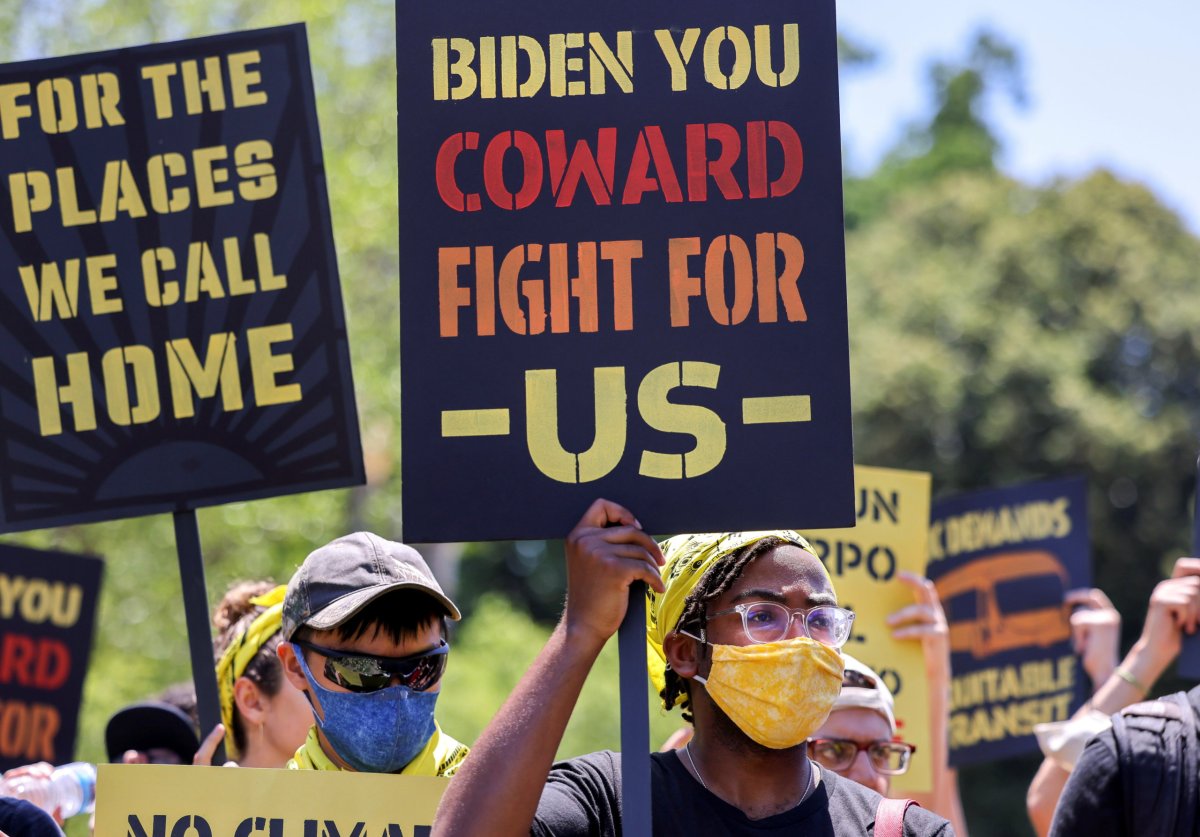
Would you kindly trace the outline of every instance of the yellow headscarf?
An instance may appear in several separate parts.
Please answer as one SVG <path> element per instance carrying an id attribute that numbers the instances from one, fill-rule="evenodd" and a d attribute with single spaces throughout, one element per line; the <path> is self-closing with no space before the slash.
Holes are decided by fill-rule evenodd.
<path id="1" fill-rule="evenodd" d="M 661 692 L 665 685 L 666 660 L 663 645 L 664 638 L 674 630 L 684 610 L 686 599 L 707 572 L 718 562 L 747 546 L 769 537 L 776 537 L 794 544 L 815 555 L 814 550 L 805 538 L 793 530 L 751 532 L 692 534 L 679 535 L 663 541 L 660 546 L 666 561 L 661 573 L 666 591 L 660 595 L 647 586 L 647 660 L 649 675 L 656 692 Z M 678 695 L 672 705 L 663 708 L 670 709 L 683 698 Z"/>
<path id="2" fill-rule="evenodd" d="M 287 585 L 281 585 L 268 592 L 250 599 L 250 603 L 267 608 L 254 619 L 246 629 L 233 640 L 222 655 L 216 666 L 222 721 L 225 727 L 225 745 L 228 758 L 236 758 L 236 746 L 233 733 L 233 725 L 235 706 L 234 689 L 237 679 L 243 675 L 249 664 L 272 636 L 280 630 L 282 619 L 282 605 Z"/>

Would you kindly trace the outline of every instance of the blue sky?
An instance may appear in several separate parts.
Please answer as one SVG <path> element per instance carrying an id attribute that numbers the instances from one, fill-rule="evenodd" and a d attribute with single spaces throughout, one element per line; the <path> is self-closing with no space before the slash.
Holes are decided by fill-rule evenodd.
<path id="1" fill-rule="evenodd" d="M 930 111 L 926 67 L 933 58 L 962 60 L 973 33 L 985 24 L 1021 48 L 1028 104 L 1021 110 L 999 95 L 991 104 L 990 115 L 1006 148 L 1001 166 L 1012 175 L 1036 184 L 1057 175 L 1075 176 L 1101 165 L 1150 186 L 1165 204 L 1181 214 L 1192 231 L 1200 234 L 1200 4 L 1197 0 L 1142 0 L 1138 4 L 1100 0 L 839 0 L 839 29 L 846 35 L 876 49 L 881 55 L 873 67 L 846 76 L 842 83 L 842 114 L 848 161 L 854 171 L 868 168 L 896 141 L 903 124 Z"/>

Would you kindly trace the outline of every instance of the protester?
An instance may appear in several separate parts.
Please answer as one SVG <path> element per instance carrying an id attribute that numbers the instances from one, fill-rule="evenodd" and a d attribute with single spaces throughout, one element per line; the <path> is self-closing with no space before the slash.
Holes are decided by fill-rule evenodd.
<path id="1" fill-rule="evenodd" d="M 895 740 L 897 732 L 892 693 L 876 672 L 852 656 L 843 652 L 844 668 L 841 690 L 827 719 L 808 741 L 810 757 L 822 766 L 874 790 L 884 796 L 889 796 L 891 776 L 906 773 L 915 749 L 913 745 Z"/>
<path id="2" fill-rule="evenodd" d="M 228 590 L 214 612 L 216 671 L 222 721 L 202 743 L 193 762 L 197 764 L 210 764 L 218 743 L 224 740 L 228 766 L 283 768 L 302 744 L 312 723 L 312 714 L 304 695 L 285 679 L 278 655 L 285 588 L 268 581 L 238 582 Z"/>
<path id="3" fill-rule="evenodd" d="M 1114 706 L 1128 706 L 1113 717 L 1113 726 L 1092 738 L 1085 747 L 1059 799 L 1049 833 L 1053 835 L 1101 834 L 1112 835 L 1192 835 L 1200 833 L 1200 802 L 1197 785 L 1200 780 L 1200 754 L 1197 747 L 1200 709 L 1200 687 L 1155 701 L 1127 705 L 1144 698 L 1158 678 L 1180 652 L 1183 635 L 1193 635 L 1200 626 L 1200 558 L 1180 558 L 1176 563 L 1171 578 L 1156 585 L 1143 631 L 1133 648 L 1097 693 L 1092 704 L 1104 711 Z"/>
<path id="4" fill-rule="evenodd" d="M 881 677 L 862 662 L 843 652 L 845 666 L 842 688 L 825 723 L 809 740 L 809 756 L 823 766 L 886 796 L 891 796 L 891 776 L 907 772 L 915 747 L 894 740 L 897 734 L 893 696 Z M 930 752 L 919 755 L 931 762 L 933 779 L 931 792 L 900 794 L 949 819 L 959 837 L 964 837 L 966 829 L 955 769 L 949 768 L 947 731 L 951 674 L 948 625 L 933 582 L 907 571 L 898 572 L 896 581 L 912 589 L 916 602 L 887 617 L 894 640 L 922 642 L 929 701 Z M 662 750 L 684 747 L 691 736 L 690 726 L 673 734 Z"/>
<path id="5" fill-rule="evenodd" d="M 420 554 L 408 546 L 362 532 L 340 538 L 312 552 L 290 580 L 283 602 L 281 636 L 278 653 L 287 680 L 307 697 L 315 723 L 287 767 L 291 768 L 451 776 L 467 756 L 468 748 L 442 732 L 435 718 L 435 707 L 448 654 L 446 619 L 460 620 L 459 610 L 443 592 Z"/>
<path id="6" fill-rule="evenodd" d="M 873 828 L 880 795 L 812 765 L 803 744 L 827 716 L 841 686 L 842 664 L 838 648 L 848 639 L 852 615 L 837 607 L 832 585 L 822 565 L 799 535 L 789 532 L 678 536 L 657 546 L 625 508 L 598 499 L 567 537 L 568 593 L 562 619 L 546 645 L 479 740 L 472 755 L 443 796 L 434 825 L 434 835 L 620 834 L 620 756 L 607 751 L 551 764 L 585 678 L 604 644 L 623 621 L 630 583 L 642 581 L 650 587 L 648 622 L 652 669 L 666 707 L 679 705 L 695 727 L 694 740 L 682 750 L 650 756 L 654 834 L 749 834 L 802 832 L 813 835 L 863 835 Z M 904 818 L 904 834 L 954 834 L 947 821 L 915 807 Z"/>
<path id="7" fill-rule="evenodd" d="M 931 792 L 899 794 L 913 799 L 926 808 L 947 817 L 960 835 L 965 833 L 965 820 L 958 791 L 956 772 L 949 768 L 945 732 L 947 701 L 931 699 L 930 737 L 933 742 L 929 753 L 915 755 L 913 745 L 898 740 L 893 696 L 881 676 L 864 664 L 844 652 L 845 667 L 842 688 L 828 719 L 809 740 L 809 756 L 821 765 L 886 797 L 892 796 L 891 777 L 907 772 L 912 758 L 923 756 L 932 762 L 933 786 Z M 944 681 L 933 676 L 930 680 L 930 695 L 948 686 L 948 667 Z"/>
<path id="8" fill-rule="evenodd" d="M 190 764 L 199 745 L 194 720 L 180 707 L 162 700 L 150 700 L 133 704 L 123 708 L 110 717 L 105 730 L 106 751 L 110 762 L 129 764 Z"/>
<path id="9" fill-rule="evenodd" d="M 1105 593 L 1097 588 L 1068 591 L 1065 602 L 1074 608 L 1070 616 L 1073 648 L 1091 682 L 1092 698 L 1068 720 L 1035 725 L 1034 729 L 1045 757 L 1027 792 L 1026 807 L 1035 832 L 1041 837 L 1048 833 L 1057 801 L 1086 742 L 1097 733 L 1111 726 L 1108 715 L 1145 696 L 1119 677 L 1115 678 L 1113 687 L 1104 688 L 1118 664 L 1121 616 Z M 1152 595 L 1150 611 L 1160 606 Z"/>

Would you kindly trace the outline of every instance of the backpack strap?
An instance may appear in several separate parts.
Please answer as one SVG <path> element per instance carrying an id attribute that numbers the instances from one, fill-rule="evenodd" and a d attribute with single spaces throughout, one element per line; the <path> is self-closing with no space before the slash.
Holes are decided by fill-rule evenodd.
<path id="1" fill-rule="evenodd" d="M 1181 803 L 1177 820 L 1178 834 L 1193 835 L 1197 824 L 1197 806 L 1200 802 L 1200 725 L 1197 720 L 1197 714 L 1200 710 L 1200 689 L 1194 689 L 1190 692 L 1172 695 L 1180 705 L 1184 715 L 1182 737 L 1184 744 L 1184 761 L 1182 767 L 1180 794 Z"/>
<path id="2" fill-rule="evenodd" d="M 1186 739 L 1194 740 L 1194 714 L 1184 695 L 1180 693 L 1130 706 L 1113 716 L 1113 733 L 1123 794 L 1126 833 L 1166 835 L 1185 833 L 1178 830 L 1183 800 L 1187 798 L 1187 786 L 1195 784 L 1195 769 L 1191 767 L 1195 749 Z"/>
<path id="3" fill-rule="evenodd" d="M 903 837 L 904 828 L 903 824 L 905 813 L 910 806 L 920 807 L 916 801 L 911 799 L 893 799 L 884 797 L 880 801 L 876 813 L 873 833 L 873 837 Z"/>

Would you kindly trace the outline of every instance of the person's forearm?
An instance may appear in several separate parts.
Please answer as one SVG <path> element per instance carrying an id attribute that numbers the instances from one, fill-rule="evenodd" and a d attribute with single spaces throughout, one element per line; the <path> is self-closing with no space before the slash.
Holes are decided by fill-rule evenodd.
<path id="1" fill-rule="evenodd" d="M 560 623 L 541 652 L 480 737 L 443 796 L 434 821 L 432 837 L 468 837 L 472 835 L 527 835 L 561 738 L 587 676 L 603 645 L 594 638 L 570 637 L 564 623 Z"/>
<path id="2" fill-rule="evenodd" d="M 957 834 L 964 837 L 966 833 L 959 795 L 956 770 L 949 766 L 949 745 L 948 741 L 951 677 L 948 664 L 927 669 L 930 685 L 929 699 L 930 721 L 930 757 L 932 765 L 932 790 L 929 807 L 937 813 L 950 820 Z"/>
<path id="3" fill-rule="evenodd" d="M 1029 788 L 1026 801 L 1028 813 L 1038 835 L 1048 834 L 1056 805 L 1070 776 L 1069 772 L 1047 757 L 1042 763 Z M 1076 719 L 1089 711 L 1097 711 L 1104 715 L 1111 715 L 1130 705 L 1146 699 L 1147 693 L 1119 675 L 1115 670 L 1099 685 L 1091 700 L 1072 716 Z M 1140 638 L 1118 666 L 1149 691 L 1170 663 L 1159 651 Z"/>
<path id="4" fill-rule="evenodd" d="M 1027 811 L 1036 833 L 1040 837 L 1046 837 L 1049 831 L 1055 808 L 1070 775 L 1066 770 L 1047 757 L 1043 761 L 1029 787 L 1026 798 Z"/>
<path id="5" fill-rule="evenodd" d="M 1147 699 L 1147 693 L 1127 681 L 1114 671 L 1097 690 L 1091 702 L 1091 708 L 1107 715 L 1111 715 L 1132 704 Z M 1146 643 L 1139 639 L 1118 667 L 1130 675 L 1149 691 L 1170 663 L 1169 659 L 1164 660 L 1160 654 Z"/>

